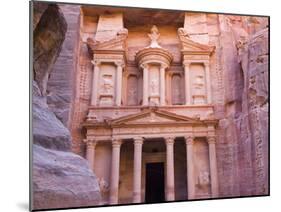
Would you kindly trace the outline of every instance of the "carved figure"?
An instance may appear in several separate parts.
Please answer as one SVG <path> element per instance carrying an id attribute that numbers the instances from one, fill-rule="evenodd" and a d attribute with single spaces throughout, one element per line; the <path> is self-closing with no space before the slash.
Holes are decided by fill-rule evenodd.
<path id="1" fill-rule="evenodd" d="M 200 171 L 198 178 L 198 185 L 202 186 L 210 184 L 209 183 L 209 172 L 207 171 Z"/>
<path id="2" fill-rule="evenodd" d="M 151 90 L 151 94 L 157 94 L 158 92 L 157 91 L 158 85 L 157 80 L 153 79 L 151 82 L 151 86 L 150 84 Z"/>
<path id="3" fill-rule="evenodd" d="M 102 91 L 104 94 L 112 94 L 113 89 L 112 76 L 110 75 L 103 75 Z"/>
<path id="4" fill-rule="evenodd" d="M 151 41 L 151 42 L 149 47 L 156 48 L 161 48 L 161 45 L 160 47 L 157 40 L 159 39 L 160 34 L 157 27 L 154 25 L 153 26 L 151 29 L 151 33 L 149 34 L 148 35 Z"/>
<path id="5" fill-rule="evenodd" d="M 98 180 L 98 181 L 100 189 L 101 192 L 104 193 L 108 191 L 109 191 L 109 184 L 103 179 L 105 178 L 101 178 L 99 179 Z"/>

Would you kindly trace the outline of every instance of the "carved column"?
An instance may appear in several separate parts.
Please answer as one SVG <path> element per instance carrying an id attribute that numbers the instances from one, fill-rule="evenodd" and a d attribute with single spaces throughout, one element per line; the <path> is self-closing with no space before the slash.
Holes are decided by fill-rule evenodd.
<path id="1" fill-rule="evenodd" d="M 175 200 L 175 196 L 174 179 L 174 138 L 168 137 L 170 138 L 165 138 L 166 146 L 166 161 L 167 165 L 166 172 L 166 200 L 169 201 L 173 201 Z"/>
<path id="2" fill-rule="evenodd" d="M 185 137 L 186 144 L 187 158 L 187 185 L 188 199 L 194 199 L 195 197 L 195 183 L 194 174 L 193 157 L 193 147 L 194 139 L 192 136 L 189 136 Z"/>
<path id="3" fill-rule="evenodd" d="M 143 64 L 142 66 L 143 70 L 143 105 L 146 105 L 144 106 L 148 105 L 148 66 L 147 64 Z"/>
<path id="4" fill-rule="evenodd" d="M 212 197 L 218 197 L 218 179 L 217 166 L 216 153 L 215 138 L 213 135 L 212 137 L 208 137 L 209 151 L 210 170 L 211 183 L 211 187 Z"/>
<path id="5" fill-rule="evenodd" d="M 91 105 L 92 105 L 96 106 L 97 104 L 98 92 L 98 88 L 99 72 L 100 70 L 99 65 L 100 67 L 100 62 L 98 61 L 92 61 L 94 60 L 91 61 L 94 66 L 93 70 L 92 85 L 92 89 L 91 93 L 92 91 L 91 100 Z"/>
<path id="6" fill-rule="evenodd" d="M 116 66 L 117 66 L 116 83 L 116 97 L 115 102 L 117 106 L 121 106 L 122 88 L 122 73 L 124 65 L 121 61 L 117 61 L 119 62 L 115 62 Z"/>
<path id="7" fill-rule="evenodd" d="M 87 143 L 86 158 L 88 160 L 91 170 L 95 171 L 94 170 L 94 165 L 95 153 L 95 149 L 97 142 L 94 140 L 86 140 Z"/>
<path id="8" fill-rule="evenodd" d="M 133 188 L 133 203 L 140 203 L 141 201 L 141 175 L 142 157 L 142 149 L 143 139 L 141 138 L 135 138 L 134 141 L 134 169 Z"/>
<path id="9" fill-rule="evenodd" d="M 160 70 L 160 104 L 161 106 L 165 105 L 165 97 L 166 99 L 165 94 L 165 69 L 168 67 L 166 66 L 162 64 L 161 63 Z"/>
<path id="10" fill-rule="evenodd" d="M 185 84 L 185 103 L 186 105 L 190 105 L 191 103 L 191 94 L 190 79 L 190 73 L 189 66 L 190 68 L 190 63 L 186 62 L 184 62 L 184 68 Z"/>
<path id="11" fill-rule="evenodd" d="M 118 199 L 119 181 L 119 174 L 120 158 L 120 154 L 121 140 L 112 140 L 112 154 L 111 171 L 110 190 L 109 204 L 118 204 Z"/>
<path id="12" fill-rule="evenodd" d="M 211 87 L 210 75 L 209 62 L 204 62 L 205 70 L 206 79 L 207 95 L 206 93 L 207 97 L 207 103 L 210 104 L 211 104 L 212 100 Z"/>

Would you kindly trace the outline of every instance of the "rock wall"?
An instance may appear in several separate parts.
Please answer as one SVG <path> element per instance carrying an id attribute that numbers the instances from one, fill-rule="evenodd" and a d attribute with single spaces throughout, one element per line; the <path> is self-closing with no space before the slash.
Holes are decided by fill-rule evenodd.
<path id="1" fill-rule="evenodd" d="M 37 10 L 37 3 L 33 2 L 34 10 L 39 12 L 34 20 L 35 26 L 33 37 L 33 73 L 34 73 L 32 85 L 33 94 L 32 99 L 33 116 L 32 131 L 33 135 L 32 158 L 33 163 L 32 168 L 32 202 L 31 209 L 63 208 L 68 207 L 72 207 L 91 206 L 99 204 L 100 198 L 100 193 L 98 184 L 95 176 L 90 169 L 87 161 L 81 157 L 70 152 L 71 137 L 69 131 L 52 111 L 47 103 L 46 91 L 48 90 L 48 79 L 53 70 L 53 66 L 60 52 L 65 36 L 68 27 L 63 14 L 57 5 L 50 5 L 44 9 L 40 3 Z"/>
<path id="2" fill-rule="evenodd" d="M 60 4 L 60 8 L 68 26 L 66 32 L 64 41 L 62 45 L 60 53 L 52 69 L 52 72 L 48 81 L 47 90 L 47 102 L 50 108 L 54 113 L 59 120 L 67 127 L 69 127 L 69 124 L 72 98 L 75 86 L 75 79 L 74 74 L 76 69 L 77 53 L 77 48 L 79 39 L 80 13 L 80 6 L 75 5 Z"/>
<path id="3" fill-rule="evenodd" d="M 242 196 L 268 194 L 268 135 L 268 31 L 267 18 L 263 18 L 228 16 L 224 16 L 220 15 L 220 32 L 222 57 L 220 64 L 223 68 L 223 77 L 225 82 L 224 93 L 225 114 L 219 123 L 219 132 L 218 159 L 219 169 L 220 185 L 220 196 Z"/>

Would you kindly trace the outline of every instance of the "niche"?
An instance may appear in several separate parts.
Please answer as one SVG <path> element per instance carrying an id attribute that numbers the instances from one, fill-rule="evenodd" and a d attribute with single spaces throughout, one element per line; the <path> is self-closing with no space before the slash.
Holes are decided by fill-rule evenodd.
<path id="1" fill-rule="evenodd" d="M 172 75 L 171 91 L 172 103 L 174 105 L 180 105 L 182 104 L 181 89 L 181 78 L 179 74 L 176 74 Z"/>
<path id="2" fill-rule="evenodd" d="M 210 197 L 211 190 L 210 183 L 210 168 L 209 163 L 210 165 L 209 158 L 209 151 L 208 144 L 205 138 L 196 138 L 193 148 L 194 154 L 194 169 L 195 185 L 195 189 L 196 197 L 199 198 L 206 198 Z"/>
<path id="3" fill-rule="evenodd" d="M 206 102 L 206 87 L 205 70 L 204 65 L 200 63 L 194 63 L 196 64 L 191 64 L 190 68 L 191 74 L 191 93 L 193 104 L 205 104 Z"/>
<path id="4" fill-rule="evenodd" d="M 131 75 L 128 77 L 127 86 L 127 104 L 130 105 L 137 105 L 138 103 L 138 95 L 137 90 L 138 92 L 137 86 L 138 88 L 138 80 L 136 76 L 135 75 Z"/>

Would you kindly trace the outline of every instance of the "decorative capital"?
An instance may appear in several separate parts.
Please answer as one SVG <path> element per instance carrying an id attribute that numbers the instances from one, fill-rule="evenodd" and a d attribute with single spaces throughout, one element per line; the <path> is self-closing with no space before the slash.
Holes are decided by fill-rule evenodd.
<path id="1" fill-rule="evenodd" d="M 137 138 L 134 138 L 134 144 L 137 145 L 142 145 L 143 143 L 143 138 L 139 137 L 135 137 Z"/>
<path id="2" fill-rule="evenodd" d="M 216 137 L 214 136 L 208 136 L 207 138 L 208 144 L 215 144 L 216 142 Z"/>
<path id="3" fill-rule="evenodd" d="M 168 65 L 167 65 L 163 63 L 162 62 L 160 68 L 165 70 L 166 69 L 168 68 Z"/>
<path id="4" fill-rule="evenodd" d="M 210 64 L 209 61 L 205 61 L 204 64 L 205 67 L 209 67 Z"/>
<path id="5" fill-rule="evenodd" d="M 175 141 L 175 138 L 173 137 L 165 137 L 164 140 L 165 138 L 166 145 L 173 145 Z"/>
<path id="6" fill-rule="evenodd" d="M 125 66 L 123 61 L 114 61 L 114 62 L 117 67 L 121 67 L 124 68 Z"/>
<path id="7" fill-rule="evenodd" d="M 96 145 L 98 141 L 94 139 L 86 138 L 87 139 L 83 139 L 83 141 L 87 146 L 87 148 L 92 148 L 90 147 L 95 148 Z"/>
<path id="8" fill-rule="evenodd" d="M 192 136 L 186 136 L 185 139 L 186 145 L 193 145 L 194 141 L 194 137 Z"/>
<path id="9" fill-rule="evenodd" d="M 184 61 L 183 64 L 184 67 L 189 67 L 191 63 L 191 62 L 188 61 Z"/>
<path id="10" fill-rule="evenodd" d="M 101 62 L 100 60 L 91 60 L 91 63 L 95 66 L 100 66 Z"/>
<path id="11" fill-rule="evenodd" d="M 120 148 L 121 144 L 122 144 L 122 140 L 120 139 L 113 138 L 112 141 L 112 147 L 115 148 Z"/>
<path id="12" fill-rule="evenodd" d="M 148 69 L 148 64 L 146 63 L 142 64 L 139 66 L 143 69 Z"/>

